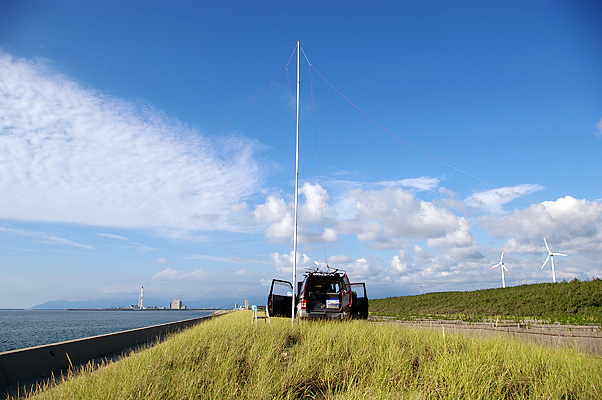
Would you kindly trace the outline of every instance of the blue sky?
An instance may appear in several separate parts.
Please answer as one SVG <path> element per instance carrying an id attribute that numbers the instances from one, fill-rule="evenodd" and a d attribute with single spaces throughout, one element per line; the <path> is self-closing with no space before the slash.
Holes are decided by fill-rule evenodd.
<path id="1" fill-rule="evenodd" d="M 0 7 L 0 307 L 30 307 L 50 300 L 129 299 L 135 303 L 142 284 L 150 306 L 176 297 L 209 305 L 264 301 L 272 278 L 291 278 L 295 119 L 290 93 L 295 90 L 295 58 L 288 63 L 298 39 L 301 43 L 301 125 L 299 273 L 325 264 L 348 271 L 352 281 L 366 281 L 370 298 L 426 292 L 501 287 L 500 269 L 490 270 L 504 248 L 507 286 L 552 281 L 550 266 L 540 269 L 546 257 L 544 236 L 553 251 L 569 254 L 555 260 L 558 279 L 602 277 L 602 8 L 598 2 L 354 1 L 257 2 L 235 1 L 86 1 L 5 1 Z"/>

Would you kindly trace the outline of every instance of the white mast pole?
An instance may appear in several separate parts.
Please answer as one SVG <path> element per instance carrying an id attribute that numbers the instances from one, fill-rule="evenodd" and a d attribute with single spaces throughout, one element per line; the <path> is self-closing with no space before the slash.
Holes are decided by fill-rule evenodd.
<path id="1" fill-rule="evenodd" d="M 295 315 L 295 293 L 297 285 L 296 278 L 297 254 L 297 229 L 298 207 L 298 188 L 299 166 L 299 89 L 300 85 L 299 74 L 300 45 L 298 40 L 297 45 L 297 74 L 296 97 L 296 164 L 295 187 L 294 216 L 294 228 L 293 239 L 294 243 L 293 256 L 293 278 L 292 282 L 293 286 L 292 307 L 291 323 L 294 323 Z"/>

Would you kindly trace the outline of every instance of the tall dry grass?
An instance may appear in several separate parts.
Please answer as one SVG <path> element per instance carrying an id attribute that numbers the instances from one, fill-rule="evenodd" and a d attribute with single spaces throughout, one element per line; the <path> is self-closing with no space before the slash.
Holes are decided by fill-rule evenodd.
<path id="1" fill-rule="evenodd" d="M 288 319 L 272 318 L 271 326 L 260 321 L 257 327 L 251 324 L 251 313 L 237 312 L 204 323 L 181 333 L 158 345 L 96 369 L 91 368 L 54 387 L 47 386 L 31 397 L 43 399 L 360 399 L 371 398 L 394 399 L 602 399 L 602 361 L 567 349 L 553 349 L 500 338 L 490 339 L 452 335 L 440 330 L 430 331 L 363 321 L 303 321 L 292 327 Z"/>

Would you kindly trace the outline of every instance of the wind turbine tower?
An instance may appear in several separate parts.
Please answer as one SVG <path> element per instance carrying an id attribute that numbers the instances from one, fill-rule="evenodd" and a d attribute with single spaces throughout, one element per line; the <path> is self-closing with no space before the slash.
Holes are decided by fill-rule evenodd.
<path id="1" fill-rule="evenodd" d="M 556 283 L 555 267 L 554 262 L 554 256 L 567 256 L 566 254 L 558 253 L 552 253 L 550 249 L 544 236 L 544 241 L 546 248 L 548 252 L 548 256 L 542 266 L 541 269 L 543 269 L 548 261 L 549 260 L 551 259 L 551 263 L 553 276 L 553 282 Z"/>
<path id="2" fill-rule="evenodd" d="M 144 308 L 143 303 L 143 285 L 140 290 L 138 305 L 139 310 Z"/>
<path id="3" fill-rule="evenodd" d="M 510 274 L 503 261 L 504 253 L 504 249 L 501 254 L 500 262 L 497 264 L 489 268 L 492 269 L 498 267 L 498 266 L 501 267 L 501 272 L 502 278 L 503 288 L 505 288 L 505 278 L 504 271 L 508 272 Z"/>

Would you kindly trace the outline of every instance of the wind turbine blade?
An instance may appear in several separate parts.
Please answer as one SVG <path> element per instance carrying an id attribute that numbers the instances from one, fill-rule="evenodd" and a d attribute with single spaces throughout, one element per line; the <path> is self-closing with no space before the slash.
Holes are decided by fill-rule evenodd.
<path id="1" fill-rule="evenodd" d="M 501 263 L 502 263 L 504 255 L 504 249 L 501 254 L 500 264 Z"/>
<path id="2" fill-rule="evenodd" d="M 491 269 L 495 268 L 503 264 L 499 263 L 489 268 Z"/>
<path id="3" fill-rule="evenodd" d="M 509 274 L 510 274 L 509 270 L 504 266 L 506 265 L 502 265 L 502 268 Z"/>
<path id="4" fill-rule="evenodd" d="M 547 249 L 548 253 L 552 253 L 551 252 L 548 245 L 546 240 L 544 236 L 544 242 Z"/>
<path id="5" fill-rule="evenodd" d="M 567 256 L 566 254 L 560 253 L 552 253 L 552 255 L 557 256 Z"/>
<path id="6" fill-rule="evenodd" d="M 549 254 L 542 266 L 541 269 L 543 269 L 548 261 L 549 261 L 550 258 L 550 254 Z"/>

